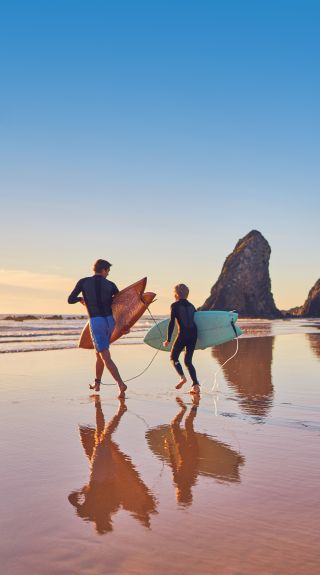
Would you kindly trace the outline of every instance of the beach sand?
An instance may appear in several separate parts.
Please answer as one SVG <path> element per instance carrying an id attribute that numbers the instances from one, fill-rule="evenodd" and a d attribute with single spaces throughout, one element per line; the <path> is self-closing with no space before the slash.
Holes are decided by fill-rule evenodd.
<path id="1" fill-rule="evenodd" d="M 7 575 L 80 574 L 204 574 L 315 575 L 320 572 L 319 531 L 319 472 L 320 390 L 319 385 L 320 333 L 240 338 L 238 355 L 217 374 L 218 391 L 211 393 L 216 369 L 235 351 L 235 342 L 194 354 L 203 393 L 197 406 L 185 389 L 178 393 L 174 388 L 176 377 L 165 352 L 160 352 L 146 373 L 129 383 L 126 402 L 119 402 L 115 385 L 103 386 L 99 397 L 90 396 L 88 385 L 93 379 L 94 356 L 92 352 L 77 349 L 2 355 L 0 380 L 1 402 L 1 536 L 0 540 L 2 571 Z M 142 345 L 113 346 L 112 354 L 125 380 L 141 372 L 152 358 L 153 350 Z M 112 384 L 106 373 L 103 382 Z"/>

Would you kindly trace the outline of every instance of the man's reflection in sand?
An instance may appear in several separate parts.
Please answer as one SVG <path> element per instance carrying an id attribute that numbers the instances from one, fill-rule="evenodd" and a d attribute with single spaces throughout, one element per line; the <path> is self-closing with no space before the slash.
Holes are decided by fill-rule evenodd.
<path id="1" fill-rule="evenodd" d="M 96 427 L 80 426 L 80 439 L 90 463 L 91 472 L 89 483 L 80 490 L 73 492 L 69 495 L 69 500 L 76 509 L 79 517 L 95 523 L 97 532 L 101 534 L 112 531 L 112 515 L 122 508 L 129 512 L 141 523 L 146 527 L 150 527 L 150 514 L 156 512 L 156 502 L 152 494 L 141 479 L 130 458 L 121 451 L 118 446 L 112 439 L 112 435 L 117 428 L 120 421 L 127 409 L 124 399 L 120 399 L 118 411 L 106 425 L 100 399 L 97 395 L 95 399 L 96 417 Z"/>
<path id="2" fill-rule="evenodd" d="M 153 453 L 161 460 L 169 464 L 172 469 L 177 501 L 181 506 L 189 506 L 192 502 L 192 487 L 196 484 L 198 475 L 212 477 L 222 482 L 240 482 L 239 468 L 244 462 L 244 458 L 228 446 L 205 434 L 194 431 L 193 423 L 197 413 L 199 398 L 192 398 L 193 404 L 184 422 L 184 430 L 180 426 L 188 408 L 180 398 L 175 398 L 181 409 L 169 425 L 162 425 L 147 431 L 146 438 L 149 446 Z"/>
<path id="3" fill-rule="evenodd" d="M 237 355 L 222 368 L 227 381 L 232 387 L 236 389 L 240 402 L 241 408 L 247 413 L 251 415 L 263 417 L 267 415 L 272 405 L 273 395 L 272 374 L 271 370 L 273 353 L 274 337 L 260 337 L 244 338 L 239 341 L 239 349 Z M 234 353 L 235 347 L 234 341 L 212 348 L 212 355 L 221 365 Z"/>

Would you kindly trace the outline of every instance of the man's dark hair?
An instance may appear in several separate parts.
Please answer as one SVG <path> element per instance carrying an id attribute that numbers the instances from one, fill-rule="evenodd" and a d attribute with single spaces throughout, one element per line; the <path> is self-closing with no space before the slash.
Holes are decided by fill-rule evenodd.
<path id="1" fill-rule="evenodd" d="M 110 263 L 106 260 L 102 259 L 97 259 L 93 266 L 94 273 L 100 273 L 104 270 L 109 270 L 112 264 Z"/>

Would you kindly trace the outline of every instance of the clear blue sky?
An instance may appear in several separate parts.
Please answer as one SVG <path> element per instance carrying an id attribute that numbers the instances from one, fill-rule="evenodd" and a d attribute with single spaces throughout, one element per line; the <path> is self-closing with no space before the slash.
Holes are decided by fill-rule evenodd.
<path id="1" fill-rule="evenodd" d="M 191 286 L 191 298 L 197 306 L 203 303 L 237 240 L 253 229 L 260 230 L 272 247 L 270 270 L 275 303 L 281 308 L 302 304 L 314 282 L 320 277 L 319 252 L 319 147 L 319 54 L 320 5 L 318 1 L 203 1 L 151 1 L 11 0 L 0 6 L 1 89 L 0 94 L 0 157 L 1 213 L 0 312 L 82 312 L 65 304 L 65 295 L 79 277 L 89 274 L 93 259 L 105 257 L 114 263 L 111 276 L 120 288 L 147 274 L 150 288 L 159 293 L 155 311 L 164 312 L 169 304 L 173 284 L 182 281 Z"/>

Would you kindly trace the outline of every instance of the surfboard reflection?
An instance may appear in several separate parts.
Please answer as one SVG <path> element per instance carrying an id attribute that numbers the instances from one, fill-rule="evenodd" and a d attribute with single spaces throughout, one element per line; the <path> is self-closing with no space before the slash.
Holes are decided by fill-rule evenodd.
<path id="1" fill-rule="evenodd" d="M 274 340 L 275 338 L 271 336 L 261 337 L 244 338 L 239 341 L 239 349 L 237 355 L 222 368 L 224 374 L 229 385 L 236 390 L 238 397 L 240 406 L 245 413 L 256 416 L 265 417 L 271 409 L 273 401 L 272 366 Z M 221 365 L 234 353 L 235 347 L 234 341 L 212 348 L 212 355 Z"/>
<path id="2" fill-rule="evenodd" d="M 156 512 L 156 501 L 152 494 L 140 477 L 129 456 L 124 454 L 112 439 L 112 435 L 118 427 L 120 421 L 127 409 L 124 399 L 120 399 L 118 411 L 108 423 L 105 422 L 100 400 L 97 396 L 95 400 L 96 418 L 96 428 L 89 426 L 79 426 L 81 443 L 89 460 L 91 470 L 89 483 L 79 490 L 71 493 L 68 498 L 70 502 L 75 508 L 78 516 L 85 520 L 94 522 L 97 532 L 101 534 L 113 531 L 112 516 L 122 509 L 126 510 L 145 527 L 150 527 L 150 515 Z"/>
<path id="3" fill-rule="evenodd" d="M 176 497 L 178 504 L 185 507 L 192 504 L 192 489 L 196 484 L 199 475 L 214 478 L 219 481 L 231 483 L 240 482 L 239 468 L 244 462 L 244 458 L 228 446 L 209 436 L 204 433 L 194 432 L 193 423 L 196 416 L 199 399 L 195 397 L 191 408 L 184 421 L 184 430 L 180 426 L 188 408 L 180 398 L 175 398 L 181 409 L 169 425 L 162 425 L 147 431 L 146 436 L 149 447 L 156 456 L 171 467 L 173 474 L 173 479 L 176 489 Z"/>

